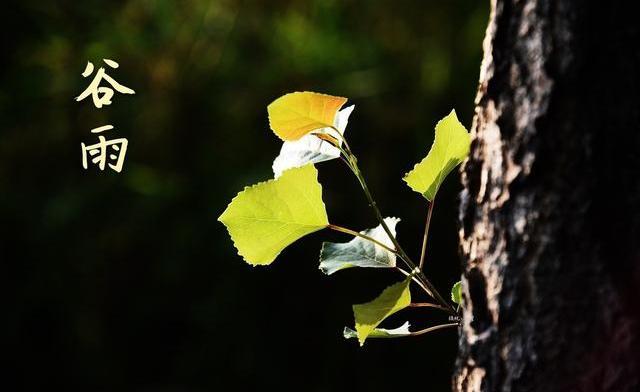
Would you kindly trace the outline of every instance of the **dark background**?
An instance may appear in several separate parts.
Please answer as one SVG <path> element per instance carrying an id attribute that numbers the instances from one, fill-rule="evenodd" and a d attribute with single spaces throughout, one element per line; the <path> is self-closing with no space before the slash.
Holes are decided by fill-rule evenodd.
<path id="1" fill-rule="evenodd" d="M 317 268 L 321 240 L 347 241 L 349 237 L 327 232 L 313 234 L 288 247 L 270 267 L 250 267 L 237 256 L 225 229 L 216 219 L 234 195 L 245 186 L 272 177 L 271 164 L 281 144 L 268 128 L 266 105 L 285 92 L 310 90 L 348 97 L 356 106 L 346 134 L 384 214 L 403 218 L 397 229 L 401 244 L 417 259 L 427 203 L 400 180 L 427 152 L 432 142 L 434 123 L 455 107 L 462 122 L 470 127 L 488 7 L 486 1 L 128 1 L 23 1 L 4 5 L 0 106 L 0 186 L 2 306 L 2 390 L 183 391 L 294 389 L 304 391 L 379 391 L 412 387 L 425 391 L 448 390 L 457 341 L 455 328 L 416 338 L 368 341 L 363 348 L 341 337 L 342 327 L 354 325 L 350 304 L 368 301 L 401 276 L 385 270 L 347 270 L 327 278 Z M 459 274 L 456 225 L 458 180 L 454 173 L 439 194 L 434 215 L 426 273 L 445 295 Z M 318 164 L 330 221 L 358 230 L 377 225 L 359 188 L 340 161 Z M 113 123 L 112 137 L 127 137 L 130 142 L 123 173 L 81 168 L 80 142 L 94 143 L 90 128 Z M 102 57 L 118 61 L 121 68 L 107 72 L 137 94 L 115 96 L 111 106 L 96 109 L 89 100 L 72 100 L 91 82 L 80 75 L 88 60 L 99 66 Z M 393 328 L 409 317 L 417 329 L 444 319 L 430 311 L 402 311 L 385 325 Z"/>

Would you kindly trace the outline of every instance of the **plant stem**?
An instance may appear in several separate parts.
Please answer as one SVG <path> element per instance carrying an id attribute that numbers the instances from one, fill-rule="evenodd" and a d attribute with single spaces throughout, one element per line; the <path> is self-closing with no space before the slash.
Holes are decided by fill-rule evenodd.
<path id="1" fill-rule="evenodd" d="M 444 324 L 438 325 L 424 329 L 414 332 L 410 333 L 409 336 L 418 336 L 424 334 L 441 329 L 443 329 L 449 327 L 453 327 L 458 326 L 458 323 L 447 323 L 449 324 Z"/>
<path id="2" fill-rule="evenodd" d="M 404 275 L 407 276 L 411 276 L 412 280 L 413 281 L 429 295 L 431 296 L 430 292 L 425 286 L 419 278 L 414 274 L 412 274 L 399 267 L 396 266 L 395 268 Z M 447 310 L 449 309 L 444 308 Z"/>
<path id="3" fill-rule="evenodd" d="M 394 245 L 397 250 L 399 255 L 405 262 L 412 271 L 417 271 L 418 275 L 432 296 L 445 307 L 449 309 L 450 312 L 455 314 L 455 310 L 438 292 L 422 272 L 410 259 L 388 227 L 376 203 L 373 198 L 365 180 L 359 168 L 355 159 L 353 158 L 351 167 L 355 175 L 358 179 L 369 203 L 373 209 L 378 220 Z"/>
<path id="4" fill-rule="evenodd" d="M 452 314 L 457 314 L 454 308 L 441 296 L 437 290 L 426 277 L 422 271 L 411 260 L 399 243 L 387 225 L 375 201 L 372 196 L 365 179 L 357 164 L 357 158 L 352 152 L 345 137 L 335 127 L 331 127 L 341 136 L 345 148 L 339 145 L 336 146 L 341 152 L 345 156 L 347 165 L 356 177 L 360 184 L 370 205 L 373 209 L 377 219 L 394 245 L 397 254 L 413 272 L 417 273 L 418 278 L 423 282 L 423 288 L 427 293 L 439 302 Z"/>
<path id="5" fill-rule="evenodd" d="M 435 198 L 429 202 L 429 206 L 426 220 L 425 229 L 424 233 L 423 238 L 421 253 L 419 265 L 420 270 L 422 270 L 424 264 L 426 253 L 427 242 L 430 225 L 433 209 L 435 201 Z"/>
<path id="6" fill-rule="evenodd" d="M 444 307 L 443 306 L 431 303 L 412 303 L 408 306 L 413 307 L 424 307 L 435 308 L 447 311 L 448 313 L 449 309 Z"/>
<path id="7" fill-rule="evenodd" d="M 366 235 L 347 228 L 332 224 L 329 224 L 328 228 L 336 231 L 352 235 L 364 239 L 373 243 L 395 254 L 398 254 L 398 252 L 384 244 L 373 238 Z"/>

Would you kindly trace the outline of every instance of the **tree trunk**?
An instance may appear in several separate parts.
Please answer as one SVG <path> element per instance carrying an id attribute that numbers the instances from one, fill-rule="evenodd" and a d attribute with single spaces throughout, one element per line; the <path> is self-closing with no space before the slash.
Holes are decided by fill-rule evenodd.
<path id="1" fill-rule="evenodd" d="M 461 328 L 460 349 L 453 381 L 455 391 L 640 391 L 640 217 L 637 210 L 640 205 L 640 27 L 632 1 L 585 2 L 574 0 L 494 0 L 485 42 L 470 158 L 462 169 L 464 187 L 460 211 L 462 252 L 465 260 L 463 278 L 463 324 Z"/>

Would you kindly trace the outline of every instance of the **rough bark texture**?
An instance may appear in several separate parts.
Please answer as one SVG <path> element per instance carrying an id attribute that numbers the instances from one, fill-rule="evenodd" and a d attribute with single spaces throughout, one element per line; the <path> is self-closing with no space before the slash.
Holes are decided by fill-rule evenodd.
<path id="1" fill-rule="evenodd" d="M 464 186 L 460 213 L 461 225 L 460 235 L 465 262 L 463 278 L 464 321 L 461 329 L 460 350 L 453 382 L 456 391 L 640 391 L 640 70 L 640 26 L 631 1 L 588 2 L 573 0 L 493 0 L 491 18 L 484 45 L 485 55 L 481 71 L 471 155 L 463 170 Z"/>

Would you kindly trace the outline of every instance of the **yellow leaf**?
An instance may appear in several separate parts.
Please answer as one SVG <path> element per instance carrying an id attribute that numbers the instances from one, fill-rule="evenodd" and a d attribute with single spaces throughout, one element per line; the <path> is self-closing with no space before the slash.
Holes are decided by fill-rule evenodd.
<path id="1" fill-rule="evenodd" d="M 269 118 L 270 127 L 279 138 L 285 141 L 293 141 L 298 139 L 314 130 L 334 126 L 337 111 L 347 102 L 347 98 L 333 96 L 312 92 L 293 92 L 285 95 L 275 100 L 267 107 Z"/>

